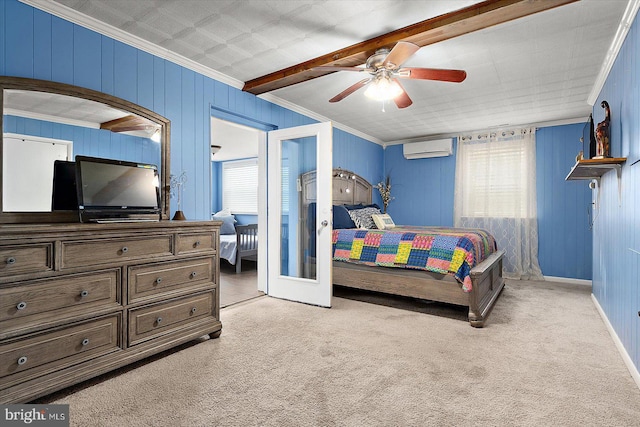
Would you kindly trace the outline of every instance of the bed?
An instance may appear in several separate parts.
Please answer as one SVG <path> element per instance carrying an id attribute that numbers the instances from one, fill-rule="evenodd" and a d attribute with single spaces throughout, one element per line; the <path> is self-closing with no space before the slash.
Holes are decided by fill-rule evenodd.
<path id="1" fill-rule="evenodd" d="M 342 286 L 416 298 L 468 307 L 468 321 L 472 327 L 483 327 L 504 286 L 502 275 L 502 260 L 504 252 L 495 248 L 486 251 L 479 260 L 456 277 L 454 272 L 445 273 L 393 266 L 374 266 L 370 261 L 348 260 L 344 253 L 336 255 L 337 242 L 340 229 L 334 229 L 333 242 L 333 284 Z M 372 185 L 363 178 L 352 172 L 340 169 L 334 169 L 333 176 L 334 225 L 337 221 L 336 206 L 372 205 Z M 313 233 L 308 232 L 315 229 L 315 218 L 312 217 L 314 209 L 309 209 L 310 205 L 315 202 L 315 170 L 301 175 L 302 193 L 303 239 L 313 240 Z M 305 270 L 312 270 L 315 266 L 315 260 L 312 253 L 305 261 Z M 360 230 L 360 238 L 364 241 L 367 230 Z M 460 230 L 446 229 L 452 232 L 460 232 Z M 377 230 L 376 235 L 385 233 Z M 395 233 L 405 231 L 399 228 Z M 415 231 L 413 226 L 409 232 Z M 351 230 L 352 235 L 357 230 Z"/>
<path id="2" fill-rule="evenodd" d="M 236 267 L 236 273 L 241 273 L 242 264 L 242 260 L 248 260 L 257 261 L 257 250 L 258 246 L 257 241 L 258 224 L 250 224 L 246 225 L 235 225 L 235 234 L 220 234 L 220 258 L 224 259 Z"/>

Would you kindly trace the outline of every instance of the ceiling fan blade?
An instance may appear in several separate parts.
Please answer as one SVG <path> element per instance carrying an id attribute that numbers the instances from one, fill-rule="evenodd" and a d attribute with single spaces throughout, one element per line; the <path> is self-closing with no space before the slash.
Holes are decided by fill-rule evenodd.
<path id="1" fill-rule="evenodd" d="M 329 100 L 329 102 L 334 103 L 340 101 L 356 91 L 364 86 L 372 80 L 372 79 L 368 78 L 360 81 L 354 84 L 343 91 Z"/>
<path id="2" fill-rule="evenodd" d="M 390 69 L 396 69 L 410 57 L 421 48 L 419 46 L 413 43 L 408 42 L 400 41 L 392 49 L 384 60 L 381 66 Z"/>
<path id="3" fill-rule="evenodd" d="M 465 71 L 461 70 L 442 69 L 422 68 L 417 68 L 410 67 L 406 68 L 403 68 L 398 71 L 398 77 L 411 79 L 434 80 L 460 83 L 465 80 L 467 75 Z"/>
<path id="4" fill-rule="evenodd" d="M 409 107 L 413 103 L 411 99 L 408 95 L 406 91 L 399 81 L 397 79 L 393 79 L 393 84 L 397 84 L 402 90 L 401 94 L 394 98 L 394 101 L 398 108 L 402 109 L 403 108 Z"/>

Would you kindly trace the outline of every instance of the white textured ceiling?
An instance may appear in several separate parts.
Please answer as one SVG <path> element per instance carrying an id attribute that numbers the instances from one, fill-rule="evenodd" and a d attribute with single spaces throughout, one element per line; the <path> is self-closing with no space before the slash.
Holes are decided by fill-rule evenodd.
<path id="1" fill-rule="evenodd" d="M 262 95 L 267 99 L 327 118 L 383 143 L 467 131 L 588 117 L 592 108 L 587 102 L 627 5 L 627 0 L 584 0 L 422 48 L 405 66 L 465 69 L 469 77 L 461 84 L 412 80 L 402 82 L 414 103 L 403 111 L 390 104 L 383 113 L 380 104 L 365 98 L 362 89 L 338 103 L 328 104 L 328 99 L 362 78 L 360 73 L 339 72 Z M 273 72 L 382 34 L 478 2 L 457 0 L 402 1 L 391 0 L 333 1 L 284 0 L 276 1 L 243 0 L 55 0 L 46 3 L 63 14 L 71 10 L 90 17 L 125 35 L 131 35 L 239 83 Z M 37 6 L 43 0 L 22 0 Z"/>

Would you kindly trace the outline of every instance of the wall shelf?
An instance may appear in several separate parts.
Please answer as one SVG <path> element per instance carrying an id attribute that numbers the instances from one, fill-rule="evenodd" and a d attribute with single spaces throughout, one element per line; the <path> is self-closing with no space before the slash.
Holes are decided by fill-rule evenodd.
<path id="1" fill-rule="evenodd" d="M 607 172 L 611 170 L 616 170 L 618 179 L 620 179 L 621 169 L 621 165 L 626 162 L 627 158 L 605 158 L 601 159 L 586 159 L 578 160 L 564 180 L 587 180 L 598 179 Z"/>
<path id="2" fill-rule="evenodd" d="M 597 180 L 597 187 L 600 188 L 600 179 L 607 171 L 615 170 L 616 172 L 618 187 L 618 195 L 619 205 L 621 202 L 621 174 L 622 164 L 626 162 L 627 158 L 605 158 L 601 159 L 586 159 L 578 160 L 565 179 L 566 180 Z"/>

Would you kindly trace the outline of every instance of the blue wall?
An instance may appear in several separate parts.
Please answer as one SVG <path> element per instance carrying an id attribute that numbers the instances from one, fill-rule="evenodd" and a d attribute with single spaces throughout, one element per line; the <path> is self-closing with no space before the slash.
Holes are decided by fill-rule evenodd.
<path id="1" fill-rule="evenodd" d="M 283 128 L 312 123 L 312 119 L 268 102 L 190 70 L 21 3 L 16 0 L 2 0 L 0 7 L 0 75 L 35 78 L 56 81 L 85 87 L 120 97 L 153 110 L 171 120 L 171 173 L 177 175 L 186 170 L 188 180 L 184 188 L 182 208 L 188 219 L 210 219 L 212 203 L 210 176 L 209 132 L 211 107 L 234 114 L 238 114 Z M 354 170 L 369 180 L 377 179 L 382 157 L 382 147 L 341 131 L 334 130 L 334 158 L 340 158 L 340 166 Z M 172 214 L 175 210 L 176 201 L 172 200 Z"/>
<path id="2" fill-rule="evenodd" d="M 635 365 L 640 370 L 640 257 L 640 163 L 631 164 L 640 159 L 640 55 L 640 24 L 637 16 L 593 109 L 593 116 L 596 124 L 604 119 L 604 111 L 599 104 L 605 99 L 611 107 L 611 153 L 613 157 L 628 157 L 627 162 L 622 166 L 620 186 L 621 197 L 615 172 L 609 172 L 602 177 L 601 182 L 599 214 L 594 224 L 593 237 L 593 293 Z"/>
<path id="3" fill-rule="evenodd" d="M 388 212 L 397 224 L 453 226 L 454 187 L 455 175 L 455 155 L 446 157 L 408 160 L 403 157 L 402 145 L 393 145 L 385 149 L 384 165 L 385 177 L 389 175 L 391 179 L 391 193 L 394 198 L 389 205 Z M 380 176 L 375 182 L 382 181 L 384 177 Z"/>
<path id="4" fill-rule="evenodd" d="M 590 280 L 592 274 L 591 259 L 592 243 L 587 211 L 590 205 L 590 191 L 585 182 L 566 182 L 565 177 L 575 163 L 575 157 L 581 148 L 579 139 L 582 134 L 583 124 L 539 128 L 536 133 L 537 195 L 539 226 L 539 260 L 543 275 Z M 396 198 L 390 203 L 388 211 L 397 224 L 453 226 L 453 218 L 455 167 L 455 154 L 450 157 L 408 160 L 403 157 L 401 145 L 387 147 L 384 154 L 385 174 L 391 175 L 392 195 Z"/>
<path id="5" fill-rule="evenodd" d="M 583 148 L 579 141 L 585 124 L 567 125 L 541 128 L 536 131 L 536 170 L 539 247 L 539 261 L 542 272 L 545 276 L 566 277 L 590 280 L 592 276 L 592 237 L 589 225 L 589 212 L 591 205 L 591 191 L 585 181 L 565 181 L 565 178 L 575 163 L 576 154 Z"/>

